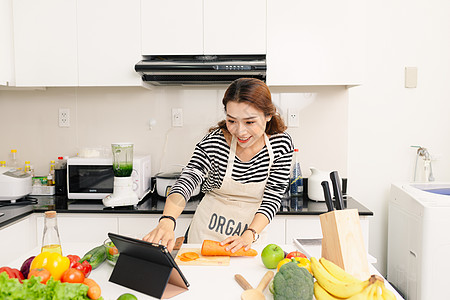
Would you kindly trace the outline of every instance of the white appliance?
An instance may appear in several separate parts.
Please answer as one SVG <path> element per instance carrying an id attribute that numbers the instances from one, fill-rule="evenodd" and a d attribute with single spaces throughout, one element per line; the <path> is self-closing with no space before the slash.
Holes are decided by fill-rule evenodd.
<path id="1" fill-rule="evenodd" d="M 103 199 L 113 192 L 114 178 L 113 165 L 113 161 L 111 157 L 107 158 L 94 158 L 72 157 L 67 160 L 67 177 L 68 199 L 92 199 L 96 200 Z M 133 189 L 140 199 L 145 196 L 148 191 L 151 187 L 151 159 L 150 155 L 135 155 L 133 161 L 132 183 Z"/>
<path id="2" fill-rule="evenodd" d="M 450 183 L 434 183 L 414 183 L 392 184 L 389 205 L 388 243 L 388 266 L 387 279 L 394 286 L 409 300 L 448 299 L 447 281 L 449 276 L 450 264 L 448 257 L 450 253 Z"/>
<path id="3" fill-rule="evenodd" d="M 9 200 L 14 201 L 23 197 L 31 193 L 32 187 L 32 179 L 31 175 L 23 172 L 23 171 L 8 167 L 0 167 L 0 200 Z"/>

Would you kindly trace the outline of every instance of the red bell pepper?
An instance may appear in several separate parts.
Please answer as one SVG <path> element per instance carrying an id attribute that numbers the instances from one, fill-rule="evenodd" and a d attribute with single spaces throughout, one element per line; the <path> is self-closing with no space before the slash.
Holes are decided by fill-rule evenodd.
<path id="1" fill-rule="evenodd" d="M 85 277 L 89 277 L 88 276 L 91 272 L 92 271 L 92 267 L 91 265 L 88 261 L 84 261 L 80 264 L 83 266 L 83 271 L 85 275 Z"/>
<path id="2" fill-rule="evenodd" d="M 21 284 L 24 278 L 23 274 L 17 269 L 8 267 L 1 267 L 0 269 L 0 273 L 5 272 L 6 272 L 9 278 L 17 278 Z"/>
<path id="3" fill-rule="evenodd" d="M 67 255 L 70 261 L 70 268 L 74 268 L 79 270 L 83 272 L 86 278 L 91 273 L 92 267 L 88 261 L 84 261 L 83 263 L 78 262 L 80 261 L 80 257 L 76 255 Z"/>
<path id="4" fill-rule="evenodd" d="M 80 259 L 80 257 L 76 255 L 67 255 L 67 259 L 68 257 L 70 261 L 70 265 L 69 268 L 72 268 L 74 264 L 78 262 Z"/>

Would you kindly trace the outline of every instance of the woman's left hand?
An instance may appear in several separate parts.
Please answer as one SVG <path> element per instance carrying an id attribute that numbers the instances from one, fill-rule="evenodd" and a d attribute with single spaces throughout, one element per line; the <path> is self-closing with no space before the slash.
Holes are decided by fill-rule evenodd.
<path id="1" fill-rule="evenodd" d="M 246 251 L 250 249 L 253 241 L 253 234 L 251 231 L 247 230 L 241 236 L 237 236 L 237 235 L 229 237 L 222 241 L 220 243 L 221 246 L 228 244 L 226 248 L 224 248 L 228 251 L 230 251 L 233 253 L 244 247 L 244 251 Z"/>

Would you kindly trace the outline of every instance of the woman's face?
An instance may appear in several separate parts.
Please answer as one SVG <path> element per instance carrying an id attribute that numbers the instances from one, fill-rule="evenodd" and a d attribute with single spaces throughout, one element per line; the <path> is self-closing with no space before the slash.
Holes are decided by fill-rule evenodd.
<path id="1" fill-rule="evenodd" d="M 249 148 L 262 140 L 265 131 L 266 123 L 272 118 L 269 116 L 265 116 L 264 112 L 245 102 L 241 102 L 229 101 L 226 106 L 226 123 L 228 131 L 237 138 L 238 145 L 244 148 Z"/>

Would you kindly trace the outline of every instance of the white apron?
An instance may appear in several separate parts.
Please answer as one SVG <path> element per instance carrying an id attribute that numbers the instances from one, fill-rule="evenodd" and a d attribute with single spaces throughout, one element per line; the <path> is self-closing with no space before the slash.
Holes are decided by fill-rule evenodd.
<path id="1" fill-rule="evenodd" d="M 206 239 L 221 241 L 230 236 L 235 235 L 239 236 L 248 228 L 261 204 L 269 172 L 274 160 L 274 154 L 268 138 L 264 133 L 265 142 L 270 158 L 268 170 L 268 175 L 265 181 L 256 183 L 240 183 L 234 180 L 231 176 L 236 153 L 237 141 L 235 137 L 232 138 L 225 177 L 220 188 L 206 193 L 196 210 L 188 234 L 188 243 L 193 243 L 200 244 Z M 266 240 L 264 232 L 260 236 L 258 242 Z"/>

